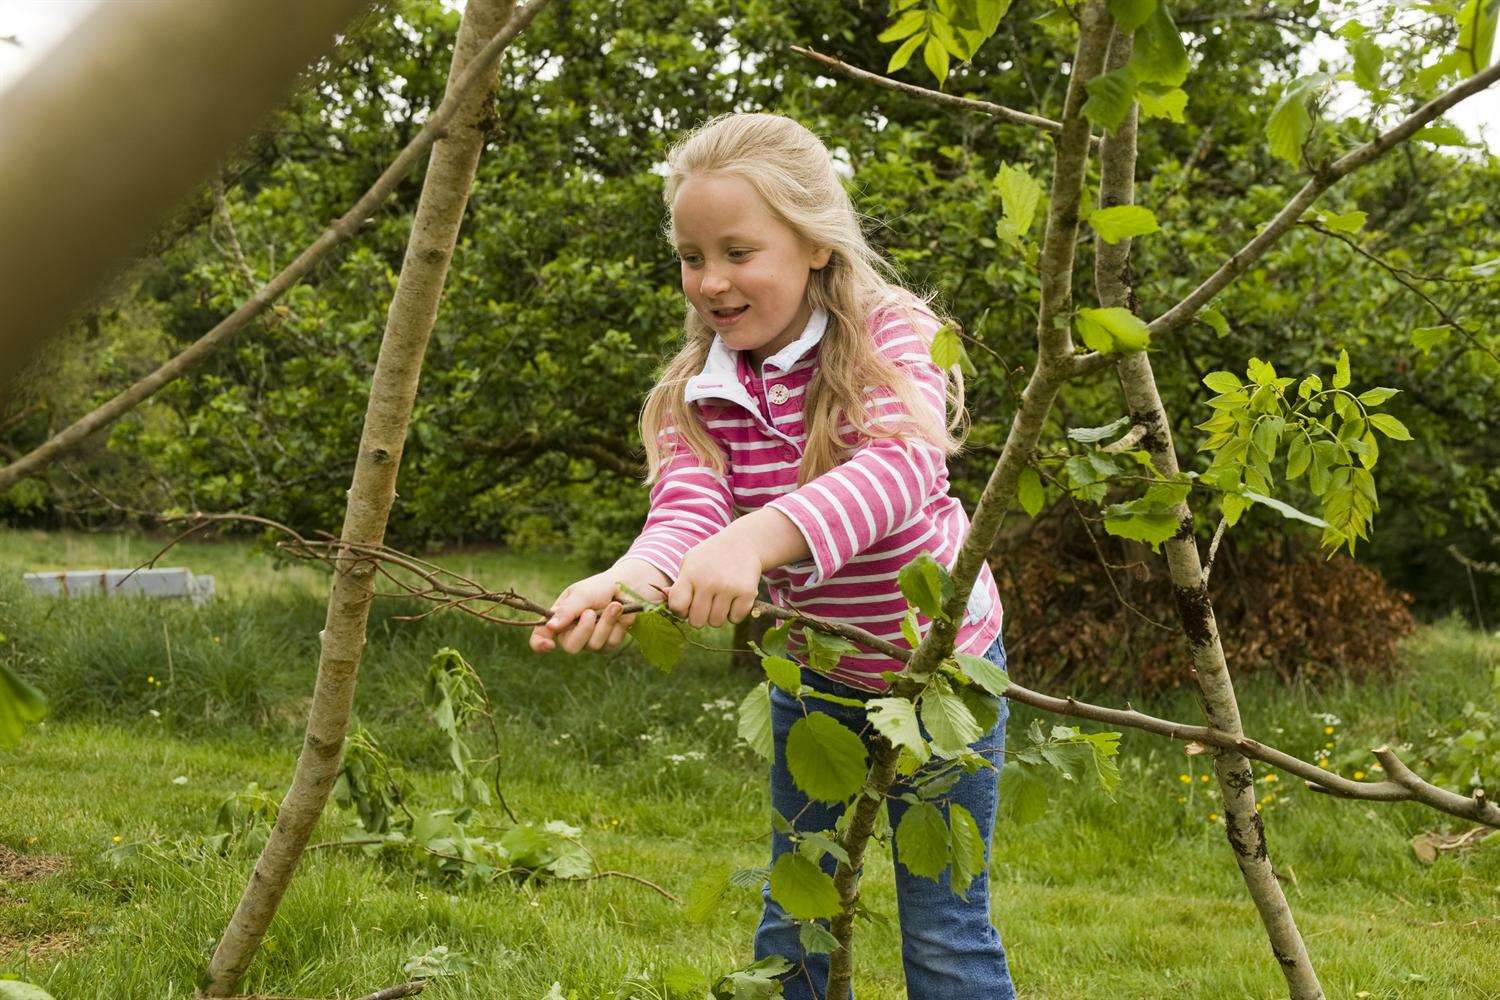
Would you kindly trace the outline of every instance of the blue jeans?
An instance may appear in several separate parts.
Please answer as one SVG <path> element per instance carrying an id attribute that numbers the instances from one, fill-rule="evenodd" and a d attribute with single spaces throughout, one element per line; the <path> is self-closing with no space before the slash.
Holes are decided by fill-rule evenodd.
<path id="1" fill-rule="evenodd" d="M 985 845 L 986 871 L 974 878 L 963 901 L 951 890 L 949 869 L 936 881 L 908 873 L 892 840 L 903 962 L 908 997 L 917 1000 L 1013 1000 L 1016 996 L 1001 939 L 990 919 L 987 873 L 996 804 L 998 770 L 980 769 L 962 776 L 945 797 L 972 812 Z M 874 735 L 863 710 L 807 697 L 802 703 L 773 685 L 771 695 L 774 759 L 771 771 L 771 805 L 800 832 L 831 829 L 842 812 L 842 805 L 812 802 L 796 787 L 785 765 L 785 742 L 791 725 L 806 712 L 825 712 L 856 732 L 860 732 L 868 745 Z M 796 923 L 771 899 L 768 886 L 763 889 L 764 912 L 754 940 L 756 959 L 780 954 L 796 967 L 783 979 L 783 995 L 790 1000 L 824 1000 L 829 966 L 828 954 L 804 954 Z M 1008 700 L 1001 698 L 996 726 L 971 746 L 998 767 L 1002 767 Z M 820 691 L 856 698 L 875 697 L 804 669 L 801 682 Z M 887 801 L 892 830 L 897 827 L 909 804 L 894 798 Z M 788 836 L 773 831 L 772 861 L 792 848 Z M 999 637 L 984 655 L 1003 668 L 1006 654 Z M 900 777 L 889 792 L 893 797 L 911 789 Z M 836 862 L 830 854 L 821 863 L 831 875 Z"/>

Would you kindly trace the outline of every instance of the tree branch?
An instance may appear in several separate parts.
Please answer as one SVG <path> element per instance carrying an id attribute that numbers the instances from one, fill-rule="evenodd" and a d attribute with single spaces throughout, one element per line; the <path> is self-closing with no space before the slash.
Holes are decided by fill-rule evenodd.
<path id="1" fill-rule="evenodd" d="M 1186 323 L 1220 291 L 1262 257 L 1281 236 L 1296 224 L 1308 207 L 1326 190 L 1346 175 L 1377 158 L 1464 99 L 1486 88 L 1500 78 L 1500 61 L 1424 105 L 1388 131 L 1315 173 L 1281 211 L 1244 246 L 1185 298 L 1148 324 L 1148 331 L 1154 338 Z"/>

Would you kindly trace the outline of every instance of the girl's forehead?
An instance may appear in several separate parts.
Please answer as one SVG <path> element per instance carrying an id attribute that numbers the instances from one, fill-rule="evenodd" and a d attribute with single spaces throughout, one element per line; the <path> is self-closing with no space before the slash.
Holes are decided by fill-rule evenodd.
<path id="1" fill-rule="evenodd" d="M 751 184 L 739 177 L 720 175 L 695 175 L 686 179 L 673 200 L 673 222 L 679 244 L 716 243 L 765 235 L 781 225 Z"/>

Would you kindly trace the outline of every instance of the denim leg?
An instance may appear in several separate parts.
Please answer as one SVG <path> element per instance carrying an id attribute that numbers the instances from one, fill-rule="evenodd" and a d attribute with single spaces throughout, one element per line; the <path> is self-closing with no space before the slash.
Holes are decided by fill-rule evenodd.
<path id="1" fill-rule="evenodd" d="M 991 1000 L 1013 1000 L 1016 996 L 1000 937 L 990 918 L 987 874 L 981 872 L 971 883 L 963 900 L 951 890 L 951 869 L 945 869 L 938 881 L 910 874 L 902 863 L 893 838 L 892 843 L 907 995 L 918 1000 L 968 1000 L 979 996 Z M 960 804 L 974 816 L 984 845 L 987 872 L 997 799 L 998 771 L 981 769 L 962 776 L 945 797 L 948 803 Z M 998 721 L 972 748 L 998 767 L 1003 766 L 1003 751 L 1009 707 L 1006 699 L 1000 699 Z M 892 829 L 897 827 L 909 804 L 893 798 L 889 803 Z M 1003 667 L 1006 658 L 999 639 L 984 655 Z M 891 789 L 894 795 L 910 789 L 900 783 Z M 940 806 L 947 817 L 947 804 Z"/>
<path id="2" fill-rule="evenodd" d="M 773 686 L 771 690 L 771 716 L 774 752 L 770 785 L 772 808 L 790 821 L 798 832 L 832 829 L 843 811 L 843 805 L 811 801 L 796 786 L 786 766 L 785 749 L 787 735 L 793 724 L 803 716 L 803 707 L 796 699 Z M 778 954 L 793 964 L 795 969 L 783 979 L 783 997 L 787 1000 L 824 1000 L 829 970 L 829 957 L 826 953 L 807 955 L 802 948 L 797 923 L 771 898 L 768 884 L 763 890 L 763 914 L 755 935 L 755 956 L 757 960 Z M 865 723 L 863 710 L 806 698 L 808 711 L 826 712 L 857 733 Z M 772 863 L 793 846 L 785 834 L 772 830 Z M 831 876 L 837 862 L 830 854 L 822 858 L 821 867 Z"/>

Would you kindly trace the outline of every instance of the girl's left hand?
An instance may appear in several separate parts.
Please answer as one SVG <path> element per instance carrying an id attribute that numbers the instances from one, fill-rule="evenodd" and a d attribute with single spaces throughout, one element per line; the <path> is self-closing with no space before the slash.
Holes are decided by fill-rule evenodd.
<path id="1" fill-rule="evenodd" d="M 676 580 L 668 592 L 666 601 L 668 608 L 697 629 L 707 625 L 717 627 L 729 622 L 738 623 L 749 615 L 757 596 L 763 568 L 759 553 L 754 546 L 738 540 L 737 534 L 726 529 L 694 546 L 685 556 Z"/>

